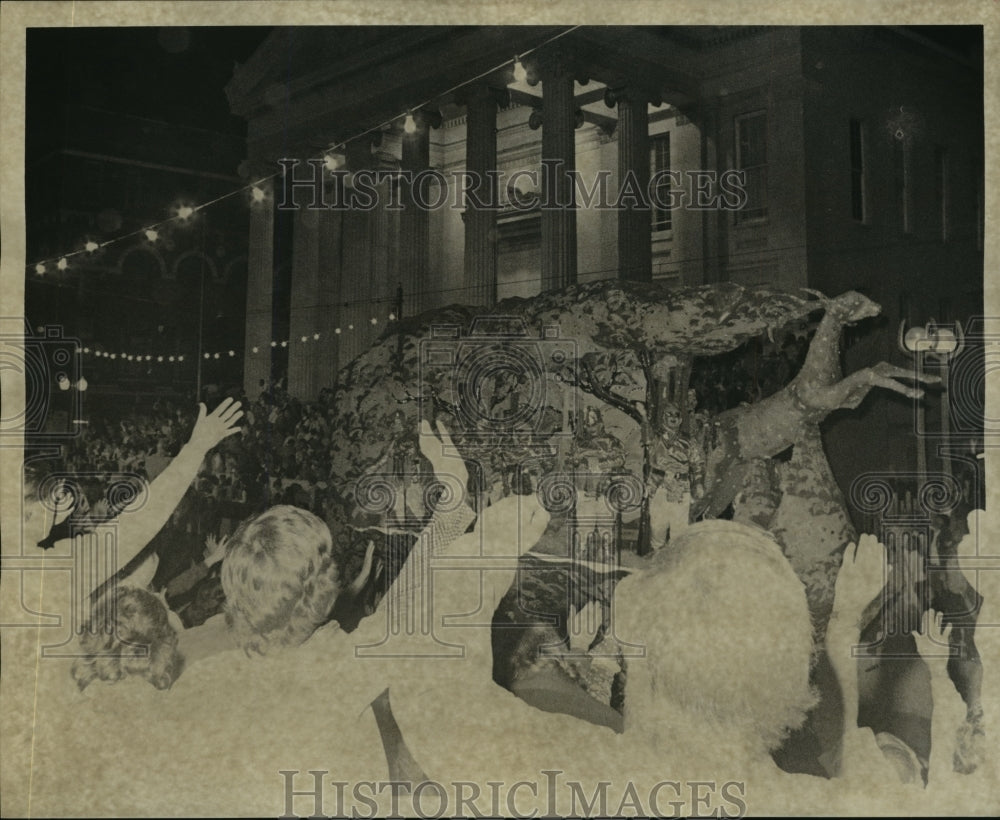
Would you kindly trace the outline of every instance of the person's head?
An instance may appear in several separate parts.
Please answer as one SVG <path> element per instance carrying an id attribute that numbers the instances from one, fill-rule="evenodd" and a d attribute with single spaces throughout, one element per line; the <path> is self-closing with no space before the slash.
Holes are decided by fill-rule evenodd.
<path id="1" fill-rule="evenodd" d="M 293 506 L 280 505 L 242 523 L 230 539 L 221 571 L 222 586 L 226 599 L 226 618 L 236 641 L 246 652 L 265 654 L 274 649 L 298 646 L 308 639 L 316 629 L 327 621 L 340 588 L 339 568 L 334 558 L 331 534 L 326 524 L 310 512 Z"/>
<path id="2" fill-rule="evenodd" d="M 81 691 L 97 680 L 113 683 L 132 676 L 142 677 L 159 690 L 169 689 L 183 669 L 183 659 L 178 649 L 178 631 L 170 621 L 168 608 L 161 597 L 143 588 L 129 584 L 115 584 L 97 600 L 92 610 L 91 620 L 80 639 L 80 645 L 86 655 L 75 660 L 70 673 Z"/>
<path id="3" fill-rule="evenodd" d="M 621 640 L 641 642 L 646 648 L 646 658 L 629 662 L 626 697 L 626 730 L 682 713 L 709 730 L 740 733 L 763 752 L 775 749 L 790 731 L 800 726 L 817 699 L 809 683 L 813 635 L 804 587 L 775 541 L 763 530 L 727 521 L 697 522 L 672 541 L 669 548 L 657 553 L 649 570 L 621 581 L 615 594 L 614 629 Z"/>

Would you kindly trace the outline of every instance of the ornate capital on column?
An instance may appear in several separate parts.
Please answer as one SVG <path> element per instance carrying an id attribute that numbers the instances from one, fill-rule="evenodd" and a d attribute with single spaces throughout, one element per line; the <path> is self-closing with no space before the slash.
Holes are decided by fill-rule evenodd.
<path id="1" fill-rule="evenodd" d="M 411 113 L 419 129 L 434 128 L 440 128 L 443 120 L 441 112 L 437 109 L 423 108 Z"/>
<path id="2" fill-rule="evenodd" d="M 589 84 L 589 73 L 576 55 L 563 47 L 557 45 L 538 50 L 524 60 L 527 73 L 527 84 L 534 87 L 540 82 L 544 83 L 546 78 L 560 78 L 571 77 L 582 85 Z"/>
<path id="3" fill-rule="evenodd" d="M 543 125 L 543 116 L 541 108 L 536 107 L 531 110 L 528 120 L 528 125 L 531 130 L 537 130 Z"/>
<path id="4" fill-rule="evenodd" d="M 510 95 L 508 89 L 495 87 L 486 83 L 478 82 L 464 86 L 455 93 L 455 103 L 467 107 L 472 105 L 492 102 L 497 107 L 504 107 L 510 104 Z"/>
<path id="5" fill-rule="evenodd" d="M 660 95 L 645 88 L 633 84 L 613 87 L 607 87 L 604 94 L 605 103 L 608 108 L 615 108 L 620 101 L 635 105 L 660 104 Z"/>

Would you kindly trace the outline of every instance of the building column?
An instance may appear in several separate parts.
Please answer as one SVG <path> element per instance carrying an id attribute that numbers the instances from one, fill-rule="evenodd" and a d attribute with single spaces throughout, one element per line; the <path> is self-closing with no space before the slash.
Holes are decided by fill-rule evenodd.
<path id="1" fill-rule="evenodd" d="M 610 107 L 617 107 L 618 118 L 617 131 L 618 155 L 618 190 L 625 194 L 617 214 L 618 271 L 620 279 L 647 282 L 652 280 L 651 210 L 644 206 L 650 179 L 650 143 L 648 131 L 648 95 L 636 87 L 607 89 L 604 102 Z M 630 185 L 624 188 L 627 179 Z"/>
<path id="2" fill-rule="evenodd" d="M 702 231 L 703 283 L 721 282 L 727 280 L 726 265 L 728 254 L 728 235 L 730 212 L 722 207 L 702 211 Z M 720 154 L 722 144 L 720 131 L 721 127 L 720 107 L 718 101 L 703 101 L 692 114 L 700 130 L 701 168 L 707 171 L 721 172 L 724 166 L 724 159 Z"/>
<path id="3" fill-rule="evenodd" d="M 409 316 L 422 312 L 426 307 L 425 293 L 428 289 L 429 267 L 429 214 L 414 197 L 413 186 L 404 178 L 400 183 L 400 201 L 402 208 L 400 216 L 399 266 L 400 282 L 404 291 L 404 313 Z M 441 123 L 440 114 L 426 111 L 417 111 L 412 113 L 415 129 L 410 133 L 403 132 L 401 169 L 416 175 L 428 169 L 430 164 L 430 127 Z"/>
<path id="4" fill-rule="evenodd" d="M 569 286 L 577 281 L 577 243 L 574 180 L 575 162 L 575 132 L 577 117 L 574 101 L 574 71 L 568 56 L 558 52 L 549 52 L 539 56 L 537 77 L 542 81 L 542 138 L 541 291 Z"/>
<path id="5" fill-rule="evenodd" d="M 374 214 L 372 210 L 349 207 L 342 212 L 340 253 L 341 269 L 336 325 L 342 332 L 336 336 L 339 350 L 338 367 L 343 368 L 365 350 L 369 341 L 365 317 L 370 311 L 374 276 L 373 263 Z M 351 197 L 352 180 L 351 173 L 372 169 L 374 162 L 372 155 L 372 140 L 367 136 L 348 143 L 345 148 L 348 173 L 346 180 L 346 196 Z"/>
<path id="6" fill-rule="evenodd" d="M 300 207 L 294 214 L 290 307 L 288 390 L 291 395 L 303 401 L 312 401 L 318 391 L 315 381 L 314 364 L 317 345 L 314 334 L 320 332 L 319 281 L 320 258 L 319 253 L 319 211 Z"/>
<path id="7" fill-rule="evenodd" d="M 496 302 L 497 263 L 496 204 L 500 195 L 496 188 L 496 178 L 489 176 L 497 168 L 497 143 L 496 118 L 498 106 L 509 98 L 506 92 L 483 84 L 475 84 L 467 89 L 462 98 L 466 107 L 466 171 L 474 175 L 475 184 L 471 185 L 466 197 L 463 219 L 465 236 L 464 257 L 465 277 L 467 285 L 463 301 L 469 304 L 491 306 Z M 487 207 L 478 207 L 481 202 Z"/>
<path id="8" fill-rule="evenodd" d="M 248 265 L 244 357 L 244 391 L 251 401 L 258 397 L 262 389 L 268 386 L 271 372 L 272 304 L 273 274 L 274 192 L 270 179 L 256 184 L 266 193 L 262 201 L 251 205 L 248 251 Z"/>

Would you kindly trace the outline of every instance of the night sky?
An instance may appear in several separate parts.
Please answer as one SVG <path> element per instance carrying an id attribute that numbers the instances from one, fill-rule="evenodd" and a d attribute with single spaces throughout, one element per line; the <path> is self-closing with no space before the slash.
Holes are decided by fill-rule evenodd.
<path id="1" fill-rule="evenodd" d="M 61 136 L 53 125 L 58 105 L 76 103 L 241 136 L 245 134 L 245 121 L 230 114 L 223 87 L 231 80 L 235 64 L 245 62 L 272 30 L 267 27 L 196 27 L 144 28 L 32 29 L 27 32 L 27 162 L 58 144 Z"/>

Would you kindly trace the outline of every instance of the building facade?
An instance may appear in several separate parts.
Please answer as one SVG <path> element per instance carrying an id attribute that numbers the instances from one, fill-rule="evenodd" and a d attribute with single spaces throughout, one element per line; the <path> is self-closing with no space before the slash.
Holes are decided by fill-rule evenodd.
<path id="1" fill-rule="evenodd" d="M 248 119 L 247 179 L 270 178 L 270 197 L 251 214 L 246 350 L 245 384 L 249 394 L 270 374 L 276 316 L 274 295 L 287 288 L 289 345 L 318 333 L 328 344 L 305 344 L 288 358 L 288 384 L 293 394 L 309 400 L 379 336 L 390 313 L 407 315 L 451 303 L 483 304 L 594 279 L 670 280 L 680 286 L 725 281 L 782 288 L 812 288 L 831 295 L 856 288 L 883 306 L 883 320 L 848 343 L 844 361 L 848 371 L 883 360 L 907 364 L 896 343 L 898 325 L 965 319 L 982 311 L 983 143 L 982 57 L 948 48 L 916 29 L 881 27 L 400 27 L 278 29 L 236 73 L 227 89 L 233 112 Z M 832 427 L 857 425 L 886 445 L 877 455 L 902 469 L 913 461 L 911 404 L 882 397 L 870 400 L 859 419 L 833 420 Z M 328 207 L 366 171 L 387 171 L 371 209 Z M 855 476 L 867 466 L 864 454 L 834 448 L 830 455 L 837 472 Z M 286 281 L 275 281 L 275 253 L 291 256 Z M 422 188 L 391 178 L 406 170 L 425 182 Z M 463 172 L 495 177 L 491 186 L 476 187 Z M 275 219 L 293 223 L 276 244 Z"/>

